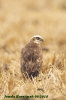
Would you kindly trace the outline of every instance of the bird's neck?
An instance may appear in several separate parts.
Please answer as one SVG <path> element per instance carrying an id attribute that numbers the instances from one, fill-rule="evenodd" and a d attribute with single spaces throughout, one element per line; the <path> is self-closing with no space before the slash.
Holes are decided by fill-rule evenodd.
<path id="1" fill-rule="evenodd" d="M 31 47 L 40 47 L 40 44 L 33 41 L 30 41 L 29 43 Z"/>

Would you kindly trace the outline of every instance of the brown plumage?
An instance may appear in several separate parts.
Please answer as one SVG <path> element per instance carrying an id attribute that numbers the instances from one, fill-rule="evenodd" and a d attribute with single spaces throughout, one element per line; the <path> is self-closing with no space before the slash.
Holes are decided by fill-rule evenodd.
<path id="1" fill-rule="evenodd" d="M 39 43 L 41 42 L 39 41 L 43 41 L 42 37 L 37 35 L 33 37 L 27 45 L 23 48 L 22 47 L 20 61 L 21 67 L 21 71 L 26 77 L 30 77 L 31 78 L 37 76 L 42 68 L 43 57 L 42 54 L 42 50 Z"/>

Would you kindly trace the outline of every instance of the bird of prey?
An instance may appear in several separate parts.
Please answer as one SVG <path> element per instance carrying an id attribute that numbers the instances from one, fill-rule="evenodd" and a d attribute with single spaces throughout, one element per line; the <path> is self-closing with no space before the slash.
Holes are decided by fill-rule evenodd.
<path id="1" fill-rule="evenodd" d="M 42 64 L 43 60 L 42 50 L 40 46 L 40 42 L 43 42 L 44 41 L 42 37 L 38 35 L 34 35 L 36 36 L 33 36 L 28 44 L 23 48 L 21 50 L 20 62 L 21 66 L 21 71 L 23 74 L 24 75 L 27 77 L 29 77 L 31 80 L 33 76 L 33 79 L 36 75 L 37 77 L 42 68 Z"/>

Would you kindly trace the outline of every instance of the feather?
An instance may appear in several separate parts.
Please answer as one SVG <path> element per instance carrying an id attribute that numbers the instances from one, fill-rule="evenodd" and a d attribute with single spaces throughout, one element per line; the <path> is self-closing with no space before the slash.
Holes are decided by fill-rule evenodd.
<path id="1" fill-rule="evenodd" d="M 21 57 L 20 56 L 21 72 L 24 73 L 24 74 L 26 77 L 29 76 L 31 78 L 31 74 L 33 77 L 38 76 L 39 73 L 41 70 L 42 69 L 42 62 L 43 62 L 42 50 L 39 44 L 35 43 L 35 39 L 38 40 L 35 37 L 31 39 L 31 41 L 25 47 L 21 49 Z M 26 73 L 28 73 L 26 74 Z M 29 74 L 27 75 L 27 74 Z"/>

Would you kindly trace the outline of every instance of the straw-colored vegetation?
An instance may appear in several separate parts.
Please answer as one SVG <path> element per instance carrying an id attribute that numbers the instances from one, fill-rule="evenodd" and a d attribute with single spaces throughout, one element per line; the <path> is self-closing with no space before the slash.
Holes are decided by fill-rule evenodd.
<path id="1" fill-rule="evenodd" d="M 0 100 L 7 100 L 9 99 L 4 99 L 4 96 L 7 95 L 7 96 L 10 95 L 30 95 L 48 95 L 48 98 L 44 100 L 66 100 L 66 1 L 64 0 L 0 0 Z M 28 79 L 24 80 L 24 79 L 20 70 L 20 54 L 21 48 L 27 44 L 33 35 L 35 35 L 37 34 L 41 35 L 44 39 L 44 43 L 42 44 L 41 45 L 43 52 L 44 59 L 43 60 L 42 71 L 37 78 L 36 76 L 32 82 L 30 79 Z M 23 100 L 21 99 L 19 98 L 19 100 Z M 9 100 L 11 100 L 10 97 Z M 33 100 L 35 99 L 34 97 Z"/>

